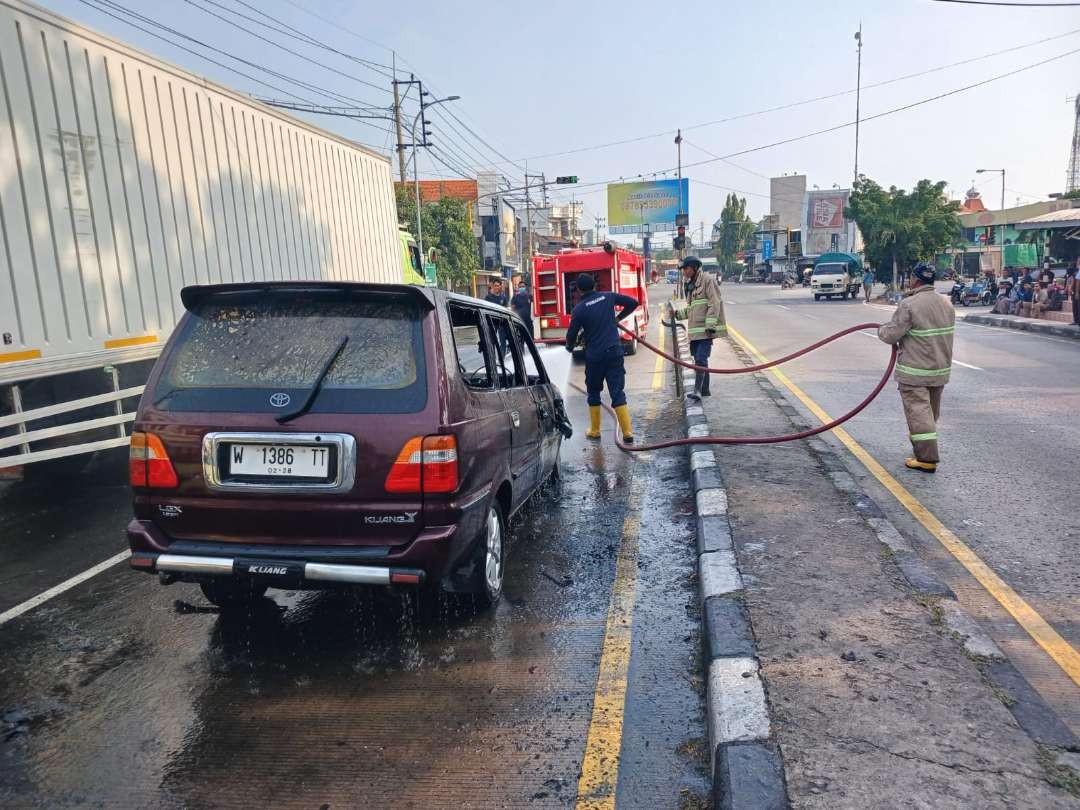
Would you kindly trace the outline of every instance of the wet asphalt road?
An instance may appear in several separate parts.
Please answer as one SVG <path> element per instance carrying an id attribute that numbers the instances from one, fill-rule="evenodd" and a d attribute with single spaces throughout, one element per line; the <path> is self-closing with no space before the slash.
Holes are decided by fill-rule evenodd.
<path id="1" fill-rule="evenodd" d="M 1080 524 L 1069 508 L 1080 485 L 1080 342 L 958 322 L 954 347 L 955 364 L 943 400 L 943 415 L 939 424 L 942 464 L 934 477 L 903 470 L 902 463 L 911 451 L 896 385 L 890 382 L 880 397 L 844 429 L 1045 618 L 1074 648 L 1080 648 Z M 1005 651 L 1074 731 L 1080 734 L 1080 690 L 1000 607 L 915 521 L 836 440 L 825 434 L 866 488 L 904 533 L 914 541 Z M 774 286 L 726 284 L 724 290 L 729 322 L 766 356 L 773 359 L 850 325 L 888 321 L 892 307 L 868 306 L 859 301 L 814 301 L 809 289 L 784 290 Z M 786 375 L 834 418 L 852 408 L 872 389 L 887 361 L 889 349 L 874 336 L 855 334 L 784 367 Z"/>
<path id="2" fill-rule="evenodd" d="M 159 586 L 156 580 L 118 565 L 0 627 L 0 807 L 210 808 L 223 807 L 574 807 L 589 728 L 606 621 L 625 525 L 638 525 L 630 653 L 616 797 L 619 808 L 701 807 L 709 788 L 697 594 L 686 458 L 680 450 L 633 459 L 615 450 L 608 437 L 599 448 L 584 441 L 585 403 L 572 389 L 566 399 L 578 433 L 563 448 L 564 483 L 528 505 L 513 524 L 504 600 L 492 613 L 478 615 L 456 603 L 423 605 L 404 592 L 386 590 L 304 593 L 273 591 L 252 614 L 230 617 L 207 605 L 194 585 Z M 130 512 L 124 455 L 96 459 L 90 474 L 70 482 L 4 485 L 0 494 L 0 613 L 123 549 L 123 529 Z M 671 378 L 654 394 L 652 356 L 628 357 L 629 387 L 639 434 L 667 436 L 683 429 L 680 412 L 671 406 Z"/>

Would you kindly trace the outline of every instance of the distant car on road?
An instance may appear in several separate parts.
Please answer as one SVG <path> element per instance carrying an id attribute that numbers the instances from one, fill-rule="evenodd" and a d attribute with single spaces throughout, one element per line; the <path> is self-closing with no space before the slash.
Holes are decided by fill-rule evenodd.
<path id="1" fill-rule="evenodd" d="M 394 284 L 266 282 L 185 288 L 181 296 L 186 312 L 151 374 L 134 423 L 130 465 L 135 515 L 127 530 L 133 569 L 159 574 L 163 582 L 196 582 L 210 601 L 225 608 L 262 597 L 269 586 L 302 589 L 338 584 L 426 586 L 473 594 L 483 606 L 500 599 L 505 568 L 507 522 L 545 482 L 557 476 L 562 433 L 569 434 L 563 402 L 522 322 L 503 308 L 431 288 Z"/>
<path id="2" fill-rule="evenodd" d="M 679 270 L 675 269 L 670 269 L 666 271 L 666 279 L 669 284 L 676 284 L 679 282 L 680 274 Z"/>

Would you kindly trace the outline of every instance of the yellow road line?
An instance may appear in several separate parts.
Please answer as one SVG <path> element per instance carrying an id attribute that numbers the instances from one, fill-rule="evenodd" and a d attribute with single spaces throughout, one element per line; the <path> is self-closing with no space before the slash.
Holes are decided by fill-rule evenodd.
<path id="1" fill-rule="evenodd" d="M 968 546 L 951 531 L 844 430 L 838 427 L 832 431 L 837 437 L 874 476 L 971 574 L 1013 617 L 1034 640 L 1076 684 L 1080 687 L 1080 653 L 1058 634 L 1046 620 L 1003 580 Z M 833 420 L 818 404 L 787 378 L 783 372 L 774 368 L 768 370 L 824 424 Z M 761 362 L 767 362 L 767 358 L 729 324 L 728 332 Z"/>
<path id="2" fill-rule="evenodd" d="M 639 532 L 639 483 L 636 477 L 632 480 L 627 515 L 624 521 L 606 624 L 605 633 L 591 716 L 577 792 L 576 810 L 614 810 L 620 757 L 625 704 L 632 639 L 632 622 L 636 585 Z M 649 404 L 646 419 L 650 423 L 656 417 L 657 404 L 654 398 Z"/>
<path id="3" fill-rule="evenodd" d="M 657 354 L 653 372 L 652 389 L 655 391 L 660 389 L 663 384 L 663 372 L 665 360 L 661 355 Z M 665 329 L 661 321 L 658 333 L 658 346 L 663 351 L 665 347 Z"/>

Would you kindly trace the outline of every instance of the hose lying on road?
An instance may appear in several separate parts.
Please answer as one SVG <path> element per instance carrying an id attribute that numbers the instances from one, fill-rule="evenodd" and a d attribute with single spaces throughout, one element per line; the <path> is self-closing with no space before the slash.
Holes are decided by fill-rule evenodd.
<path id="1" fill-rule="evenodd" d="M 622 450 L 628 452 L 640 452 L 689 445 L 728 445 L 773 444 L 804 439 L 829 431 L 851 419 L 867 407 L 885 387 L 893 371 L 897 357 L 897 348 L 894 344 L 885 372 L 872 391 L 853 409 L 828 423 L 796 433 L 770 436 L 715 436 L 693 437 L 666 440 L 648 444 L 627 444 L 620 438 L 617 427 L 614 431 L 616 445 Z M 729 369 L 717 369 L 695 366 L 663 351 L 625 329 L 636 340 L 654 352 L 679 365 L 690 369 L 717 374 L 734 374 L 755 372 L 773 367 L 805 355 L 829 343 L 854 332 L 869 328 L 876 328 L 880 325 L 867 323 L 847 328 L 793 353 L 778 359 L 759 364 Z M 569 384 L 584 395 L 588 392 L 575 383 Z M 614 417 L 614 410 L 604 403 L 604 408 Z"/>

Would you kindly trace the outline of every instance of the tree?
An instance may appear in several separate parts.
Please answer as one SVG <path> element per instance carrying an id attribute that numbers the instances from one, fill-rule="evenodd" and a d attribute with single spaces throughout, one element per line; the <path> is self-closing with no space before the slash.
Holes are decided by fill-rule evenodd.
<path id="1" fill-rule="evenodd" d="M 716 236 L 716 256 L 722 270 L 728 270 L 736 260 L 737 253 L 752 247 L 755 225 L 746 213 L 746 199 L 737 197 L 734 193 L 729 193 L 720 217 L 719 232 Z"/>
<path id="2" fill-rule="evenodd" d="M 961 229 L 958 213 L 959 203 L 946 200 L 944 194 L 945 182 L 934 183 L 926 179 L 920 180 L 910 192 L 893 186 L 886 190 L 869 178 L 860 175 L 850 196 L 845 216 L 855 221 L 863 236 L 865 257 L 872 263 L 879 280 L 895 283 L 898 270 L 918 261 L 932 261 L 935 255 L 953 243 Z"/>
<path id="3" fill-rule="evenodd" d="M 1061 196 L 1061 199 L 1080 199 L 1080 189 L 1075 189 L 1065 193 Z"/>
<path id="4" fill-rule="evenodd" d="M 459 199 L 444 197 L 435 202 L 423 204 L 421 213 L 424 251 L 435 248 L 438 254 L 438 278 L 457 288 L 468 288 L 474 275 L 480 268 L 479 255 L 475 238 L 469 225 L 467 203 Z M 398 186 L 396 190 L 399 222 L 416 238 L 416 202 L 412 187 Z"/>

